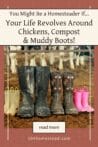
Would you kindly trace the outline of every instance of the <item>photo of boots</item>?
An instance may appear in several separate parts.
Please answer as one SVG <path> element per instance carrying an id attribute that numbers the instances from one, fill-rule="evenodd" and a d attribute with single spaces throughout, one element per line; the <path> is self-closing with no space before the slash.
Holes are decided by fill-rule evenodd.
<path id="1" fill-rule="evenodd" d="M 94 115 L 95 111 L 94 106 L 94 51 L 95 47 L 88 45 L 79 45 L 75 46 L 71 45 L 41 45 L 28 45 L 8 46 L 4 46 L 4 125 L 6 128 L 8 124 L 10 128 L 32 128 L 33 122 L 65 122 L 67 128 L 87 128 L 89 125 L 94 126 Z"/>

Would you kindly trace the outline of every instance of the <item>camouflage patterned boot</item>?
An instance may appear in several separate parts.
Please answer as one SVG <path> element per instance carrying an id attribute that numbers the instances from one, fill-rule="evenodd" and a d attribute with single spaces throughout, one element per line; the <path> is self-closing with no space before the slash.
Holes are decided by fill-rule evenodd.
<path id="1" fill-rule="evenodd" d="M 50 70 L 48 66 L 37 66 L 36 69 L 36 93 L 35 108 L 35 114 L 36 116 L 45 117 L 50 115 L 50 110 L 47 103 L 47 95 L 49 82 L 50 74 Z"/>
<path id="2" fill-rule="evenodd" d="M 51 110 L 52 114 L 64 114 L 64 111 L 61 98 L 62 98 L 62 74 L 58 72 L 52 72 L 50 77 L 51 91 L 52 101 L 51 106 Z"/>
<path id="3" fill-rule="evenodd" d="M 69 72 L 65 72 L 63 75 L 63 90 L 64 102 L 65 114 L 78 114 L 78 112 L 74 105 L 73 98 L 73 83 L 74 77 L 73 73 Z"/>
<path id="4" fill-rule="evenodd" d="M 18 73 L 19 79 L 19 83 L 22 95 L 23 96 L 22 101 L 20 105 L 19 110 L 18 109 L 17 115 L 21 117 L 32 117 L 34 114 L 34 101 L 33 103 L 34 99 L 34 88 L 35 84 L 34 77 L 35 67 L 25 66 L 20 66 L 22 67 L 18 67 Z"/>

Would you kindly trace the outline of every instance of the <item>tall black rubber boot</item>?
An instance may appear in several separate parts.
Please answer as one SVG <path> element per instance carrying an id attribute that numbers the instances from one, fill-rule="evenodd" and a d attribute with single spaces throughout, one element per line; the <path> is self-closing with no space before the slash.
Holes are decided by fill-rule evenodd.
<path id="1" fill-rule="evenodd" d="M 18 69 L 19 83 L 21 91 L 23 98 L 18 111 L 17 115 L 21 117 L 30 117 L 34 116 L 34 91 L 35 83 L 34 79 L 35 73 L 35 67 L 26 66 L 22 66 L 17 68 Z"/>
<path id="2" fill-rule="evenodd" d="M 74 105 L 73 98 L 73 83 L 74 77 L 73 73 L 69 72 L 66 73 L 66 71 L 63 75 L 63 89 L 64 103 L 65 114 L 78 114 L 78 112 Z"/>
<path id="3" fill-rule="evenodd" d="M 61 100 L 62 96 L 62 74 L 58 72 L 52 72 L 51 75 L 50 79 L 51 87 L 51 94 L 52 98 L 51 109 L 52 114 L 64 114 L 64 111 L 62 103 L 62 98 Z"/>
<path id="4" fill-rule="evenodd" d="M 45 117 L 50 115 L 50 108 L 48 107 L 47 100 L 47 95 L 49 82 L 50 74 L 50 70 L 48 66 L 43 66 L 45 67 L 41 66 L 37 66 L 36 69 L 36 93 L 35 108 L 35 115 L 41 117 Z"/>

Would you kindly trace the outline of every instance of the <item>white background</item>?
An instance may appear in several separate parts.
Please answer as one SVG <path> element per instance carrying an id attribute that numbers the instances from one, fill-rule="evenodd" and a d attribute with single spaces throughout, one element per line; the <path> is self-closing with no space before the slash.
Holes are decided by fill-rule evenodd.
<path id="1" fill-rule="evenodd" d="M 53 40 L 52 45 L 84 45 L 98 45 L 98 11 L 97 9 L 93 10 L 89 9 L 53 9 L 18 9 L 14 9 L 2 10 L 4 9 L 0 10 L 0 45 L 32 45 L 31 43 L 30 42 L 26 43 L 23 42 L 24 37 L 26 36 L 28 39 L 32 37 L 33 35 L 19 35 L 17 32 L 19 28 L 21 28 L 22 27 L 17 27 L 13 26 L 9 27 L 7 26 L 5 20 L 9 20 L 9 19 L 13 21 L 24 20 L 32 19 L 36 21 L 39 19 L 40 19 L 43 21 L 51 21 L 54 19 L 56 19 L 58 21 L 63 21 L 63 20 L 67 21 L 71 19 L 72 19 L 75 21 L 84 21 L 88 20 L 93 19 L 93 26 L 87 27 L 82 26 L 72 27 L 66 27 L 66 29 L 80 29 L 80 35 L 76 36 L 75 42 L 73 43 L 63 43 L 59 44 L 59 43 L 56 44 Z M 10 11 L 17 12 L 24 11 L 28 12 L 30 11 L 34 12 L 38 11 L 43 13 L 44 12 L 50 11 L 53 12 L 65 12 L 63 11 L 69 12 L 76 11 L 74 12 L 79 12 L 80 14 L 84 11 L 86 12 L 87 16 L 81 16 L 83 15 L 75 16 L 59 16 L 61 17 L 55 16 L 36 16 L 32 16 L 28 17 L 24 16 L 10 16 Z M 58 36 L 58 37 L 63 39 L 67 37 L 63 35 L 49 35 L 50 38 L 53 39 Z M 52 27 L 53 26 L 44 26 L 43 28 L 48 30 L 49 32 Z M 41 43 L 43 44 L 34 43 L 33 45 L 49 45 L 48 43 Z M 42 38 L 43 36 L 41 35 L 34 35 L 36 38 Z M 62 27 L 58 27 L 58 29 L 62 29 L 64 27 L 60 26 Z M 31 29 L 31 26 L 29 26 L 27 27 Z M 37 28 L 37 25 L 36 28 L 37 29 L 39 29 L 40 27 Z M 47 36 L 47 35 L 45 36 L 46 38 Z M 68 36 L 71 37 L 73 36 Z"/>

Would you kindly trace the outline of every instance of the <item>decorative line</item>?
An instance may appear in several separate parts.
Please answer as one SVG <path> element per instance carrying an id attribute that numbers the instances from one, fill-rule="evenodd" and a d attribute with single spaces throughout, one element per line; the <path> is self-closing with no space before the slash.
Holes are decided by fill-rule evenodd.
<path id="1" fill-rule="evenodd" d="M 9 64 L 7 67 L 7 90 L 8 90 L 7 94 L 8 104 L 8 108 L 10 104 L 8 103 L 10 102 L 9 99 L 9 87 L 10 89 L 9 84 L 9 73 L 10 75 L 9 71 L 10 73 Z M 9 141 L 10 136 L 9 123 L 9 115 L 7 115 L 7 141 Z M 7 51 L 7 55 L 6 56 L 8 62 L 9 59 L 9 49 L 10 48 L 6 47 Z"/>
<path id="2" fill-rule="evenodd" d="M 89 101 L 91 105 L 91 96 L 92 92 L 91 94 L 92 86 L 91 88 L 92 84 L 92 76 L 91 78 L 92 74 L 92 64 L 90 56 L 89 59 Z M 91 121 L 91 116 L 92 118 L 91 113 L 90 111 L 89 113 L 89 141 L 91 141 L 92 137 L 92 132 Z M 91 48 L 89 48 L 89 52 L 91 56 Z"/>

